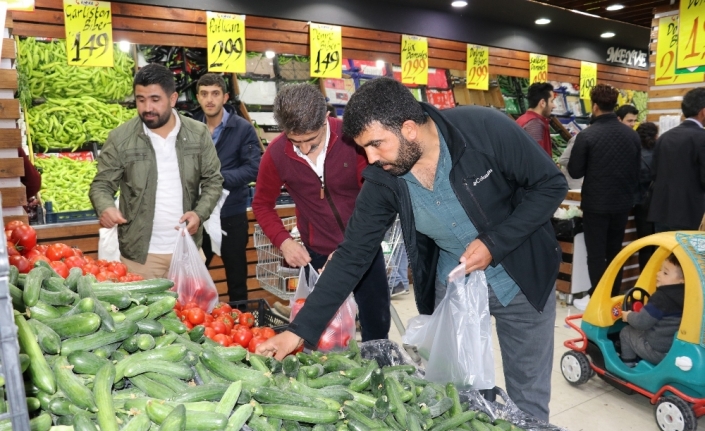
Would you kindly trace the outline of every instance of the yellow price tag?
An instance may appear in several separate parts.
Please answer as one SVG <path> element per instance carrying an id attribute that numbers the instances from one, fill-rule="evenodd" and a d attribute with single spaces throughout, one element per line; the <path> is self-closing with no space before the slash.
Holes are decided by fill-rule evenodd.
<path id="1" fill-rule="evenodd" d="M 342 42 L 341 27 L 339 26 L 311 23 L 310 26 L 310 77 L 335 78 L 342 78 Z"/>
<path id="2" fill-rule="evenodd" d="M 701 73 L 696 73 L 676 74 L 676 50 L 678 43 L 678 29 L 679 19 L 676 14 L 671 16 L 663 17 L 659 19 L 656 57 L 655 82 L 655 86 L 685 83 L 695 83 L 705 81 L 705 74 Z"/>
<path id="3" fill-rule="evenodd" d="M 580 99 L 590 99 L 590 92 L 597 82 L 597 67 L 596 63 L 581 61 L 580 84 Z"/>
<path id="4" fill-rule="evenodd" d="M 402 84 L 409 84 L 426 85 L 428 81 L 428 47 L 427 38 L 423 37 L 407 35 L 402 35 L 401 58 L 402 74 Z"/>
<path id="5" fill-rule="evenodd" d="M 35 5 L 35 0 L 7 0 L 7 10 L 22 11 L 34 11 Z"/>
<path id="6" fill-rule="evenodd" d="M 489 88 L 489 48 L 485 46 L 467 44 L 466 84 L 467 89 L 487 91 Z"/>
<path id="7" fill-rule="evenodd" d="M 91 67 L 113 67 L 113 46 L 112 23 L 111 3 L 104 1 L 82 0 L 64 0 L 64 10 L 68 65 Z"/>
<path id="8" fill-rule="evenodd" d="M 207 54 L 208 68 L 208 72 L 246 73 L 245 28 L 245 17 L 242 15 L 236 15 L 211 12 L 207 12 L 207 42 L 208 50 Z"/>
<path id="9" fill-rule="evenodd" d="M 545 55 L 530 53 L 530 84 L 547 82 L 548 78 L 547 76 L 548 72 L 548 59 L 547 55 Z"/>
<path id="10" fill-rule="evenodd" d="M 705 1 L 701 0 L 680 0 L 680 20 L 677 51 L 677 68 L 684 68 L 695 67 L 705 65 Z"/>

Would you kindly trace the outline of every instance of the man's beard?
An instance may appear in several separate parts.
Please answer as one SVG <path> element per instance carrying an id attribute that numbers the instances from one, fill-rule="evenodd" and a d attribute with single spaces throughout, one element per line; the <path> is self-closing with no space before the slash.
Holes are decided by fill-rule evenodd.
<path id="1" fill-rule="evenodd" d="M 154 130 L 160 128 L 165 125 L 169 121 L 171 114 L 171 110 L 167 110 L 164 114 L 160 115 L 156 112 L 150 112 L 140 113 L 139 115 L 144 124 L 150 129 Z M 145 116 L 146 114 L 156 115 L 156 118 L 146 119 Z"/>
<path id="2" fill-rule="evenodd" d="M 382 168 L 385 166 L 390 166 L 386 171 L 395 176 L 401 176 L 409 172 L 420 158 L 422 154 L 422 150 L 418 142 L 406 140 L 401 134 L 398 134 L 400 144 L 397 159 L 393 162 L 382 163 L 381 161 L 374 162 L 374 165 Z"/>

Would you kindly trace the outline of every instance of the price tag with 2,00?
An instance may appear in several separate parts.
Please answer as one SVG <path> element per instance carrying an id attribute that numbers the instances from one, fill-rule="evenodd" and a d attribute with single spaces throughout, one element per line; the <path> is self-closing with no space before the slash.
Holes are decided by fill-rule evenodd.
<path id="1" fill-rule="evenodd" d="M 69 65 L 89 67 L 113 67 L 113 49 L 112 20 L 111 3 L 104 1 L 80 0 L 63 0 L 67 49 L 67 57 Z"/>
<path id="2" fill-rule="evenodd" d="M 590 99 L 590 93 L 593 87 L 595 87 L 597 82 L 597 67 L 596 63 L 581 61 L 580 86 L 580 99 Z"/>
<path id="3" fill-rule="evenodd" d="M 548 78 L 547 76 L 548 70 L 548 60 L 547 55 L 545 55 L 530 53 L 530 80 L 529 84 L 540 83 L 547 82 Z"/>
<path id="4" fill-rule="evenodd" d="M 245 38 L 245 17 L 241 15 L 235 15 L 211 12 L 207 12 L 207 41 L 208 49 L 207 53 L 208 69 L 211 72 L 238 73 L 246 73 Z"/>
<path id="5" fill-rule="evenodd" d="M 333 78 L 342 78 L 342 34 L 340 26 L 310 23 L 310 51 L 311 55 L 310 64 L 310 74 L 312 77 Z"/>
<path id="6" fill-rule="evenodd" d="M 486 91 L 489 89 L 489 48 L 485 46 L 467 44 L 467 68 L 466 85 L 467 89 Z"/>
<path id="7" fill-rule="evenodd" d="M 407 35 L 402 35 L 401 59 L 402 73 L 402 83 L 406 84 L 427 85 L 428 79 L 428 45 L 427 38 L 423 37 Z"/>

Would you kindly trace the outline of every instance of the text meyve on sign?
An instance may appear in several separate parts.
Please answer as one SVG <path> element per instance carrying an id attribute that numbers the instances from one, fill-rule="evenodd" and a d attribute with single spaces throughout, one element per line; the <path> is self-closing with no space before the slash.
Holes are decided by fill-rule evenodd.
<path id="1" fill-rule="evenodd" d="M 489 89 L 489 48 L 484 46 L 469 44 L 467 46 L 466 85 L 467 89 L 486 91 Z"/>
<path id="2" fill-rule="evenodd" d="M 548 70 L 548 59 L 547 55 L 545 55 L 530 53 L 530 84 L 547 82 L 548 78 L 547 76 Z"/>
<path id="3" fill-rule="evenodd" d="M 633 50 L 617 47 L 609 47 L 607 52 L 606 62 L 641 68 L 647 68 L 647 53 L 640 50 Z"/>
<path id="4" fill-rule="evenodd" d="M 310 23 L 310 74 L 313 77 L 328 78 L 342 78 L 342 35 L 340 26 Z"/>
<path id="5" fill-rule="evenodd" d="M 245 17 L 241 15 L 226 14 L 213 12 L 207 12 L 207 20 L 208 72 L 241 73 L 246 73 L 245 28 Z"/>
<path id="6" fill-rule="evenodd" d="M 671 16 L 663 17 L 659 19 L 657 44 L 657 55 L 655 67 L 655 86 L 676 84 L 702 82 L 705 78 L 705 74 L 701 73 L 676 74 L 676 50 L 678 42 L 678 15 Z"/>
<path id="7" fill-rule="evenodd" d="M 677 56 L 677 68 L 684 68 L 695 67 L 705 65 L 705 0 L 680 0 L 680 11 Z"/>
<path id="8" fill-rule="evenodd" d="M 89 67 L 113 67 L 113 45 L 112 22 L 111 3 L 103 1 L 81 0 L 64 0 L 65 34 L 66 32 L 67 56 L 69 65 Z"/>
<path id="9" fill-rule="evenodd" d="M 401 59 L 402 73 L 402 83 L 409 84 L 426 85 L 428 81 L 428 45 L 426 37 L 413 36 L 409 35 L 402 35 Z"/>
<path id="10" fill-rule="evenodd" d="M 592 88 L 596 85 L 597 81 L 597 67 L 596 63 L 581 61 L 580 86 L 580 99 L 590 99 L 590 92 Z"/>

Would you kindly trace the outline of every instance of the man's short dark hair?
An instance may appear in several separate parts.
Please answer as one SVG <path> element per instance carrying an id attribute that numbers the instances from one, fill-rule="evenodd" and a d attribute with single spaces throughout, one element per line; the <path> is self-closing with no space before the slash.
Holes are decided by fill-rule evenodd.
<path id="1" fill-rule="evenodd" d="M 652 122 L 646 122 L 639 125 L 636 130 L 640 138 L 643 148 L 648 149 L 652 149 L 655 147 L 656 139 L 658 135 L 658 126 Z"/>
<path id="2" fill-rule="evenodd" d="M 227 89 L 225 81 L 222 75 L 213 73 L 206 73 L 199 79 L 197 83 L 196 90 L 198 92 L 202 86 L 217 86 L 221 88 L 223 94 L 227 93 Z"/>
<path id="3" fill-rule="evenodd" d="M 699 112 L 705 108 L 705 88 L 700 87 L 690 90 L 684 97 L 681 106 L 683 114 L 686 118 L 689 118 L 697 116 Z"/>
<path id="4" fill-rule="evenodd" d="M 555 88 L 549 83 L 533 83 L 528 89 L 527 99 L 529 104 L 529 108 L 532 109 L 536 108 L 539 105 L 540 101 L 544 100 L 548 103 L 549 99 L 552 97 L 552 93 Z"/>
<path id="5" fill-rule="evenodd" d="M 591 90 L 590 94 L 591 102 L 598 105 L 599 109 L 604 112 L 612 112 L 616 108 L 619 92 L 614 87 L 604 84 L 598 84 Z"/>
<path id="6" fill-rule="evenodd" d="M 420 104 L 414 97 L 408 88 L 391 78 L 381 77 L 369 81 L 364 84 L 354 93 L 346 107 L 343 118 L 343 134 L 353 139 L 357 137 L 374 122 L 378 121 L 387 129 L 397 134 L 400 133 L 401 127 L 406 121 L 411 120 L 418 124 L 426 124 L 426 117 Z"/>
<path id="7" fill-rule="evenodd" d="M 281 129 L 286 133 L 303 134 L 320 129 L 325 123 L 327 110 L 325 97 L 318 88 L 311 84 L 303 83 L 287 85 L 278 92 L 274 102 L 274 117 Z"/>
<path id="8" fill-rule="evenodd" d="M 156 63 L 150 63 L 139 70 L 135 76 L 133 83 L 133 92 L 137 85 L 143 86 L 158 85 L 163 89 L 167 96 L 171 96 L 176 90 L 174 76 L 172 71 L 161 65 Z"/>
<path id="9" fill-rule="evenodd" d="M 638 115 L 639 111 L 634 106 L 629 104 L 627 104 L 620 106 L 615 112 L 619 119 L 622 120 L 629 114 Z"/>

